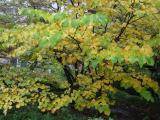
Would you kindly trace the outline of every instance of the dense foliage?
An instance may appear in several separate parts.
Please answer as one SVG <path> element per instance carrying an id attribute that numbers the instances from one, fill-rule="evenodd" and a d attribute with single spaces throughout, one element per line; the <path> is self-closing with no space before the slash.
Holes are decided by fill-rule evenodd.
<path id="1" fill-rule="evenodd" d="M 59 2 L 59 5 L 64 6 L 65 10 L 52 13 L 35 9 L 23 8 L 19 10 L 19 15 L 27 16 L 27 25 L 16 24 L 11 29 L 3 28 L 0 29 L 0 56 L 7 57 L 8 59 L 17 58 L 16 61 L 20 60 L 22 67 L 10 64 L 1 65 L 0 74 L 0 108 L 3 109 L 5 114 L 14 107 L 19 108 L 31 104 L 36 104 L 41 111 L 50 111 L 54 113 L 61 108 L 70 104 L 73 104 L 76 109 L 81 110 L 88 108 L 93 108 L 106 115 L 110 115 L 110 106 L 114 105 L 116 101 L 115 95 L 121 91 L 125 91 L 129 94 L 135 94 L 142 97 L 147 101 L 153 102 L 160 99 L 160 89 L 158 81 L 152 80 L 149 68 L 154 65 L 154 57 L 159 55 L 158 48 L 160 44 L 160 14 L 158 2 L 153 0 L 96 0 L 92 1 L 88 0 L 77 0 L 65 6 L 63 2 Z"/>

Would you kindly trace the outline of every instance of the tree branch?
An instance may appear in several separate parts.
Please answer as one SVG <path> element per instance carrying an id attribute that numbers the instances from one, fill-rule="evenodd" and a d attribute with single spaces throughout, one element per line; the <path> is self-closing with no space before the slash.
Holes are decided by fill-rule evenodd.
<path id="1" fill-rule="evenodd" d="M 125 26 L 121 28 L 120 32 L 116 38 L 115 37 L 115 42 L 121 41 L 120 40 L 120 38 L 127 28 L 130 23 L 130 22 L 134 16 L 133 13 L 130 15 L 130 17 L 127 22 Z"/>
<path id="2" fill-rule="evenodd" d="M 80 42 L 73 37 L 74 36 L 69 35 L 70 39 L 71 37 L 73 41 L 74 40 L 76 44 L 82 53 L 82 48 L 80 46 Z"/>

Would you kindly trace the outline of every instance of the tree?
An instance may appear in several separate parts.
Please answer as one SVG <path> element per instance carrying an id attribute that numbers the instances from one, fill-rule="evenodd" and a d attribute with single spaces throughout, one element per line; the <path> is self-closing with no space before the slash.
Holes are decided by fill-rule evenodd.
<path id="1" fill-rule="evenodd" d="M 22 61 L 28 61 L 28 67 L 24 67 L 18 68 L 11 65 L 2 66 L 1 73 L 1 83 L 0 108 L 4 109 L 4 114 L 15 105 L 17 108 L 31 103 L 38 104 L 38 107 L 43 111 L 51 111 L 53 113 L 62 107 L 67 106 L 71 103 L 74 103 L 75 109 L 82 110 L 85 108 L 93 108 L 106 115 L 110 115 L 110 106 L 114 105 L 115 94 L 120 91 L 124 91 L 131 95 L 133 90 L 134 91 L 146 100 L 153 102 L 156 98 L 153 97 L 153 93 L 159 100 L 160 92 L 159 83 L 151 78 L 150 70 L 145 67 L 148 66 L 153 66 L 155 62 L 153 58 L 155 54 L 154 49 L 159 47 L 159 38 L 160 22 L 158 21 L 160 16 L 158 9 L 155 5 L 155 1 L 142 0 L 120 0 L 99 0 L 89 1 L 91 0 L 79 1 L 71 1 L 72 4 L 68 4 L 63 12 L 51 13 L 41 10 L 24 8 L 19 11 L 20 15 L 28 16 L 29 21 L 29 25 L 25 26 L 17 25 L 10 29 L 6 29 L 1 32 L 1 50 L 0 54 L 9 57 L 17 57 Z M 64 5 L 64 3 L 60 1 L 59 5 Z"/>

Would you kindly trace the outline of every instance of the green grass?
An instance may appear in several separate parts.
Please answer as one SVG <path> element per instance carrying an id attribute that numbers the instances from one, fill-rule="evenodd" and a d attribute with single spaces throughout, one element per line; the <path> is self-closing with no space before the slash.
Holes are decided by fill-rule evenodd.
<path id="1" fill-rule="evenodd" d="M 48 112 L 49 113 L 43 113 L 40 111 L 35 107 L 27 107 L 19 109 L 14 109 L 8 112 L 8 113 L 5 117 L 2 111 L 0 111 L 0 120 L 95 120 L 95 119 L 96 118 L 90 118 L 86 116 L 79 112 L 74 112 L 68 109 L 69 108 L 64 108 L 59 111 L 55 114 L 52 114 Z M 100 119 L 96 119 L 97 120 L 98 120 Z"/>

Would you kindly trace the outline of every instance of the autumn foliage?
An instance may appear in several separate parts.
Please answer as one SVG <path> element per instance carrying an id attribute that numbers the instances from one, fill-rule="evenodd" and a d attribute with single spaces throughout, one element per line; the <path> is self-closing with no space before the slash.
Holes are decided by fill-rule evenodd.
<path id="1" fill-rule="evenodd" d="M 160 90 L 159 83 L 152 78 L 150 69 L 148 68 L 154 66 L 154 56 L 158 55 L 158 51 L 154 51 L 160 46 L 160 12 L 154 0 L 94 0 L 76 0 L 75 2 L 67 6 L 63 12 L 51 13 L 45 11 L 33 9 L 23 8 L 19 10 L 19 14 L 23 16 L 28 16 L 28 24 L 25 26 L 20 24 L 13 27 L 13 28 L 1 30 L 0 35 L 1 50 L 0 55 L 9 58 L 17 58 L 28 65 L 17 67 L 11 64 L 1 65 L 0 74 L 0 108 L 3 109 L 5 114 L 14 107 L 19 108 L 30 104 L 37 105 L 43 112 L 48 111 L 55 112 L 61 108 L 72 103 L 76 109 L 81 110 L 88 108 L 95 109 L 106 115 L 110 115 L 110 106 L 112 106 L 116 103 L 115 94 L 124 91 L 129 94 L 133 93 L 152 103 L 160 97 Z M 64 5 L 63 2 L 58 4 Z"/>

